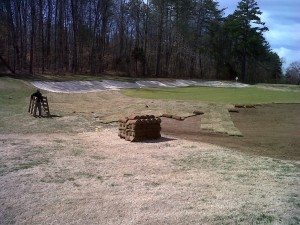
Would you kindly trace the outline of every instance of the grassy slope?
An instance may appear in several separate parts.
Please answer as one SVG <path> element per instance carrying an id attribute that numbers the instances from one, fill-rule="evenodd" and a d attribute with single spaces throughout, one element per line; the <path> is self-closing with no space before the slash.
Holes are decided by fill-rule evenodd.
<path id="1" fill-rule="evenodd" d="M 138 89 L 124 90 L 123 93 L 128 96 L 152 99 L 192 100 L 208 102 L 223 103 L 238 103 L 242 104 L 269 103 L 275 102 L 282 103 L 300 103 L 300 92 L 284 91 L 272 90 L 268 90 L 255 87 L 245 88 L 221 88 L 199 87 L 188 87 L 186 88 L 175 88 L 153 89 Z"/>
<path id="2" fill-rule="evenodd" d="M 22 81 L 9 78 L 5 77 L 4 77 L 0 79 L 0 112 L 1 116 L 7 116 L 18 113 L 20 111 L 26 110 L 25 109 L 25 102 L 27 102 L 27 99 L 34 90 L 33 88 Z"/>
<path id="3" fill-rule="evenodd" d="M 75 130 L 89 127 L 89 125 L 84 118 L 74 118 L 74 121 L 68 121 L 58 117 L 41 119 L 35 118 L 29 115 L 28 111 L 28 107 L 30 96 L 35 90 L 32 86 L 23 81 L 10 78 L 6 77 L 1 77 L 0 80 L 0 133 L 43 133 L 66 132 L 71 132 Z M 53 111 L 50 104 L 50 111 L 52 115 L 57 115 L 64 116 L 65 113 L 61 111 Z"/>
<path id="4" fill-rule="evenodd" d="M 13 130 L 18 131 L 23 125 L 28 123 L 31 119 L 27 113 L 30 94 L 34 91 L 34 89 L 21 80 L 17 80 L 5 77 L 1 77 L 0 80 L 0 133 L 8 131 L 8 132 Z M 29 126 L 27 130 L 30 130 Z"/>

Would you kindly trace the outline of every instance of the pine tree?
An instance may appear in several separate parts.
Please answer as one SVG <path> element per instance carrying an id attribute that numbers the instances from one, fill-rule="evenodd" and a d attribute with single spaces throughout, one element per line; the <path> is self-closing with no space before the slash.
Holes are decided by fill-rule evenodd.
<path id="1" fill-rule="evenodd" d="M 259 39 L 262 39 L 262 33 L 268 30 L 264 22 L 261 21 L 260 16 L 262 13 L 259 8 L 257 2 L 254 0 L 241 0 L 238 4 L 237 8 L 233 14 L 229 16 L 228 22 L 229 31 L 234 40 L 234 46 L 236 53 L 240 56 L 241 64 L 241 76 L 242 81 L 249 82 L 249 75 L 247 71 L 247 63 L 250 56 L 255 58 L 258 54 L 252 51 L 253 49 L 257 49 L 256 46 L 257 42 L 260 42 Z"/>

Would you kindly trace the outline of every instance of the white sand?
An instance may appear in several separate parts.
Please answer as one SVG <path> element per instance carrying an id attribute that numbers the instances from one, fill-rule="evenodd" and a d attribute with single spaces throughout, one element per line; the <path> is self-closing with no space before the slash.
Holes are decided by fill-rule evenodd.
<path id="1" fill-rule="evenodd" d="M 107 90 L 116 90 L 130 88 L 148 88 L 153 87 L 151 88 L 168 87 L 184 87 L 193 86 L 216 87 L 233 87 L 240 88 L 247 87 L 250 85 L 240 83 L 232 82 L 210 81 L 183 80 L 161 81 L 150 81 L 150 80 L 131 82 L 125 82 L 109 80 L 104 80 L 102 81 L 71 81 L 57 82 L 37 81 L 31 82 L 35 87 L 40 89 L 52 92 L 67 93 L 78 93 L 95 92 Z"/>

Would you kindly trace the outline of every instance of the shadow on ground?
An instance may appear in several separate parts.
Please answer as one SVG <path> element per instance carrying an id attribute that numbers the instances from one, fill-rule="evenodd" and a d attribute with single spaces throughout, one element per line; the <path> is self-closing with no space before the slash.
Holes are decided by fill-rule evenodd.
<path id="1" fill-rule="evenodd" d="M 161 138 L 154 140 L 143 141 L 142 143 L 159 143 L 168 142 L 176 140 L 178 140 L 174 138 L 162 137 Z"/>

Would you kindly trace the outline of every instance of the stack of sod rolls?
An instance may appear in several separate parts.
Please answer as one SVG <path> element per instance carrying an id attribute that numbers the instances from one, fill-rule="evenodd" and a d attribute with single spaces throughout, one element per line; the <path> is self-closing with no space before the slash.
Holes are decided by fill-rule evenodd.
<path id="1" fill-rule="evenodd" d="M 128 141 L 135 142 L 148 140 L 157 139 L 161 137 L 160 133 L 161 129 L 161 119 L 154 116 L 153 115 L 137 116 L 133 115 L 135 116 L 130 116 L 119 120 L 119 137 L 123 138 Z"/>

